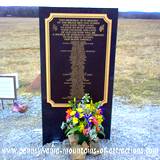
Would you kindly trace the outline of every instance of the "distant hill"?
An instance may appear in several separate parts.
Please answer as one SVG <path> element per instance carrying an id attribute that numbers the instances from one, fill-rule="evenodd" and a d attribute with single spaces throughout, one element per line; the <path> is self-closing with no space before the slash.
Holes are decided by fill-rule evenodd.
<path id="1" fill-rule="evenodd" d="M 122 18 L 139 19 L 160 19 L 160 12 L 119 12 L 119 17 Z"/>
<path id="2" fill-rule="evenodd" d="M 0 17 L 38 17 L 38 7 L 13 7 L 9 6 L 11 7 L 0 6 Z"/>
<path id="3" fill-rule="evenodd" d="M 0 6 L 0 17 L 38 17 L 38 7 L 13 7 L 9 6 L 11 7 Z M 123 18 L 138 19 L 160 19 L 160 12 L 148 12 L 150 13 L 146 12 L 119 12 L 119 18 Z"/>

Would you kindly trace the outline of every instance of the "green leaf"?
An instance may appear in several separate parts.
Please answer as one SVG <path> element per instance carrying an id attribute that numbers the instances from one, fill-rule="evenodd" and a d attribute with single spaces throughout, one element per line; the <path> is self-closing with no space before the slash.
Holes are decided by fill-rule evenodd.
<path id="1" fill-rule="evenodd" d="M 89 94 L 87 92 L 82 98 L 84 104 L 85 104 L 89 103 L 91 98 Z"/>
<path id="2" fill-rule="evenodd" d="M 91 139 L 92 140 L 96 140 L 97 138 L 97 134 L 93 134 L 91 137 L 90 135 Z"/>
<path id="3" fill-rule="evenodd" d="M 67 135 L 67 136 L 76 132 L 77 131 L 79 131 L 79 127 L 75 127 L 71 129 L 70 130 L 66 135 Z"/>
<path id="4" fill-rule="evenodd" d="M 105 139 L 105 135 L 103 131 L 99 131 L 101 132 L 98 132 L 98 134 L 102 135 Z"/>
<path id="5" fill-rule="evenodd" d="M 101 125 L 99 125 L 99 127 L 104 133 L 104 127 Z"/>
<path id="6" fill-rule="evenodd" d="M 93 140 L 97 138 L 97 136 L 96 127 L 94 125 L 93 128 L 90 130 L 89 135 L 92 141 Z"/>
<path id="7" fill-rule="evenodd" d="M 67 126 L 68 125 L 64 122 L 62 122 L 61 129 L 64 130 Z"/>
<path id="8" fill-rule="evenodd" d="M 101 103 L 101 101 L 95 103 L 95 107 L 98 109 L 100 107 Z"/>
<path id="9" fill-rule="evenodd" d="M 65 129 L 65 134 L 67 134 L 67 133 L 70 129 L 68 126 L 66 130 Z"/>
<path id="10" fill-rule="evenodd" d="M 78 144 L 82 144 L 85 140 L 88 144 L 89 138 L 90 137 L 85 136 L 82 134 L 77 134 L 79 135 Z"/>

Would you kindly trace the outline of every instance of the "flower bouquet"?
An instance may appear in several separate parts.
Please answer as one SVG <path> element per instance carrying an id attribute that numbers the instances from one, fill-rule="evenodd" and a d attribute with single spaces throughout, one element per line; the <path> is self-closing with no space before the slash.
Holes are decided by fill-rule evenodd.
<path id="1" fill-rule="evenodd" d="M 67 109 L 66 114 L 66 121 L 64 122 L 62 122 L 61 129 L 65 130 L 66 137 L 67 136 L 68 136 L 70 143 L 70 145 L 79 144 L 83 144 L 84 142 L 88 144 L 89 147 L 91 143 L 92 142 L 97 142 L 98 135 L 105 136 L 104 131 L 104 127 L 103 129 L 102 123 L 104 119 L 102 114 L 101 103 L 102 102 L 97 102 L 93 103 L 93 101 L 89 94 L 85 94 L 82 98 L 82 99 L 77 101 L 76 98 L 68 102 L 69 109 Z"/>

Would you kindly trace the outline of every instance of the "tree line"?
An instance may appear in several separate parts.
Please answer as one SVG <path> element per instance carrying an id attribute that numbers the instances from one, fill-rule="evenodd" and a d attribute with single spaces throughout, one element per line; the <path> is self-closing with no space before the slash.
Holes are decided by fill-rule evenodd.
<path id="1" fill-rule="evenodd" d="M 0 6 L 0 17 L 38 17 L 39 15 L 39 8 L 37 7 L 17 7 L 9 6 L 11 7 Z M 145 12 L 119 12 L 119 18 L 123 18 L 140 19 L 160 19 L 160 13 L 153 12 L 149 13 Z"/>
<path id="2" fill-rule="evenodd" d="M 0 9 L 0 17 L 38 17 L 38 7 L 14 7 L 10 6 L 12 7 L 7 7 L 1 6 Z"/>

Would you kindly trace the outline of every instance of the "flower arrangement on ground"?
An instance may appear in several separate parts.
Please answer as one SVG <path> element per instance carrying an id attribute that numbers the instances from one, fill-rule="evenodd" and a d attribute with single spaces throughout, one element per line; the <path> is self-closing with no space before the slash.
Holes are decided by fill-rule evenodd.
<path id="1" fill-rule="evenodd" d="M 61 128 L 66 131 L 65 132 L 66 136 L 75 135 L 75 133 L 78 137 L 78 144 L 82 144 L 84 141 L 88 143 L 91 141 L 96 141 L 98 136 L 98 135 L 105 136 L 104 133 L 104 129 L 102 125 L 104 118 L 102 113 L 101 102 L 93 102 L 93 101 L 89 94 L 85 94 L 82 98 L 81 100 L 76 100 L 76 98 L 68 102 L 69 109 L 67 109 L 66 114 L 66 121 L 64 122 L 62 122 Z"/>

